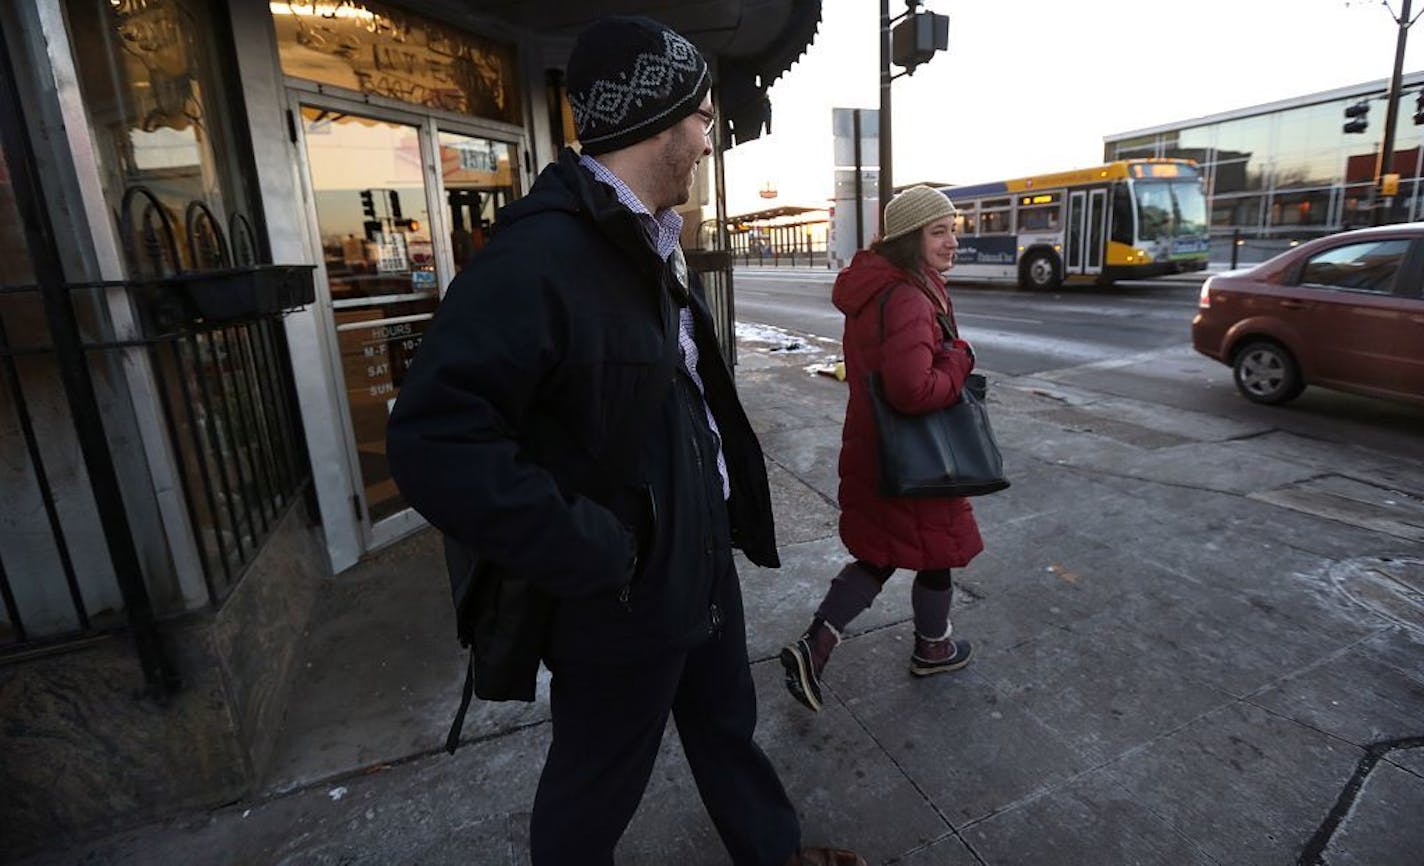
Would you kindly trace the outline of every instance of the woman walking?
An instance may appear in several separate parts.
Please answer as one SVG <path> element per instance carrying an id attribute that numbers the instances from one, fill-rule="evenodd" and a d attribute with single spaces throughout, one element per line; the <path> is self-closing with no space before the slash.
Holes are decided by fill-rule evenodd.
<path id="1" fill-rule="evenodd" d="M 971 346 L 958 338 L 953 312 L 941 274 L 952 267 L 958 244 L 952 227 L 956 210 L 946 194 L 919 185 L 897 195 L 885 209 L 882 238 L 857 255 L 836 280 L 831 299 L 846 317 L 843 345 L 849 393 L 839 464 L 840 537 L 854 560 L 835 575 L 804 635 L 780 651 L 791 695 L 814 711 L 822 707 L 821 677 L 830 656 L 849 623 L 870 605 L 897 568 L 916 571 L 911 593 L 915 637 L 909 672 L 924 677 L 963 668 L 972 657 L 971 643 L 950 637 L 951 569 L 967 565 L 984 547 L 969 502 L 962 498 L 923 499 L 884 496 L 879 492 L 878 439 L 868 387 L 869 373 L 880 373 L 885 400 L 902 413 L 923 414 L 955 404 L 975 362 Z"/>

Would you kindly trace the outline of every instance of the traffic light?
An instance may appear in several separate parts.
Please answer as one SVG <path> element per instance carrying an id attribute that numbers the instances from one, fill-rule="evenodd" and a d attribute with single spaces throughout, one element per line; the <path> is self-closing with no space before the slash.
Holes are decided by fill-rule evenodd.
<path id="1" fill-rule="evenodd" d="M 1416 125 L 1424 124 L 1424 89 L 1416 92 L 1416 108 L 1413 117 L 1413 123 Z"/>
<path id="2" fill-rule="evenodd" d="M 393 190 L 389 190 L 388 193 L 390 205 L 390 213 L 394 222 L 398 223 L 402 222 L 402 215 L 398 191 Z"/>
<path id="3" fill-rule="evenodd" d="M 377 217 L 375 209 L 372 191 L 368 189 L 360 191 L 360 196 L 362 204 L 362 210 L 365 217 L 369 220 L 373 220 Z"/>
<path id="4" fill-rule="evenodd" d="M 1344 112 L 1347 121 L 1342 128 L 1344 133 L 1350 134 L 1355 133 L 1362 133 L 1366 130 L 1368 123 L 1367 117 L 1369 110 L 1369 105 L 1367 101 L 1361 101 L 1345 107 Z"/>

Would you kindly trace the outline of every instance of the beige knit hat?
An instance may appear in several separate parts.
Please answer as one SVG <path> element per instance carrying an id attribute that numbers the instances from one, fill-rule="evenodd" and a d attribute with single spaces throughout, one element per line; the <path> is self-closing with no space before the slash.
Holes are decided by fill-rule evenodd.
<path id="1" fill-rule="evenodd" d="M 885 208 L 883 226 L 882 241 L 889 241 L 915 231 L 943 217 L 956 215 L 957 210 L 947 195 L 924 185 L 916 185 L 896 195 Z"/>

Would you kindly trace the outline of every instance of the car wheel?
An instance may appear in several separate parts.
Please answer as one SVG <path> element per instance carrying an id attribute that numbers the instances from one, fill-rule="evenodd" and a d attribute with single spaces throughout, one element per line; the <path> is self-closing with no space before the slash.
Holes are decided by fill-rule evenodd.
<path id="1" fill-rule="evenodd" d="M 1238 389 L 1247 399 L 1260 404 L 1274 405 L 1286 402 L 1298 396 L 1304 388 L 1297 362 L 1285 348 L 1273 342 L 1257 341 L 1246 345 L 1236 354 L 1233 365 L 1233 378 Z"/>
<path id="2" fill-rule="evenodd" d="M 1020 284 L 1023 288 L 1036 291 L 1050 291 L 1058 289 L 1062 282 L 1061 270 L 1057 257 L 1049 251 L 1038 251 L 1031 254 L 1023 261 L 1020 272 Z"/>

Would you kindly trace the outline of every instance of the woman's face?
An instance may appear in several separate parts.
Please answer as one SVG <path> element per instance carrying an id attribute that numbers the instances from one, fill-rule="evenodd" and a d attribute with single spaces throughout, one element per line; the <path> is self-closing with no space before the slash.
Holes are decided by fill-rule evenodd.
<path id="1" fill-rule="evenodd" d="M 924 262 L 935 271 L 943 273 L 952 268 L 957 250 L 958 242 L 953 230 L 954 216 L 946 216 L 927 225 L 921 231 L 921 255 Z"/>

